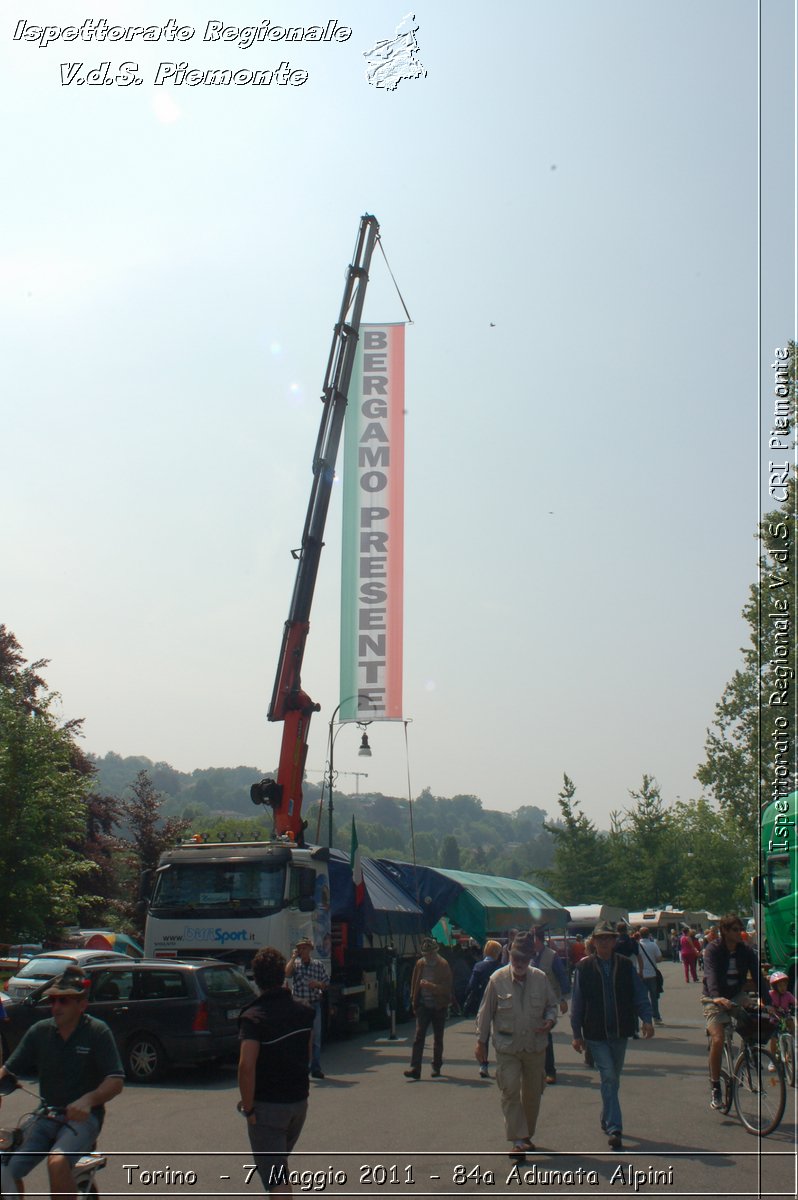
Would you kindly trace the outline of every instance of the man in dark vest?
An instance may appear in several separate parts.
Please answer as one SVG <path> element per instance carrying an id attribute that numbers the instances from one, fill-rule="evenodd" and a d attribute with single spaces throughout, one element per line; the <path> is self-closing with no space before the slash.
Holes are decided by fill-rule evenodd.
<path id="1" fill-rule="evenodd" d="M 531 965 L 543 971 L 546 975 L 556 996 L 561 1014 L 567 1013 L 568 1003 L 566 998 L 570 995 L 571 987 L 565 963 L 545 941 L 545 927 L 537 926 L 532 929 L 535 952 L 531 961 Z M 545 1064 L 545 1082 L 550 1085 L 557 1083 L 552 1034 L 549 1031 L 547 1044 Z"/>
<path id="2" fill-rule="evenodd" d="M 600 1073 L 602 1104 L 601 1125 L 612 1149 L 622 1149 L 622 1116 L 619 1101 L 619 1086 L 628 1039 L 633 1036 L 636 1016 L 641 1019 L 644 1039 L 655 1035 L 649 996 L 635 967 L 629 958 L 616 953 L 617 931 L 605 920 L 594 928 L 592 938 L 596 953 L 578 963 L 574 973 L 571 1018 L 574 1049 L 581 1054 L 587 1046 Z"/>

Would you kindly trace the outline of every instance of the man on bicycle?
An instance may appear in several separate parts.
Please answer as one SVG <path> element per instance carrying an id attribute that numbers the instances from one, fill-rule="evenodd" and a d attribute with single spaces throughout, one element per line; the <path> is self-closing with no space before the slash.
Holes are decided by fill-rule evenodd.
<path id="1" fill-rule="evenodd" d="M 21 1195 L 25 1191 L 21 1181 L 46 1156 L 52 1196 L 65 1200 L 77 1200 L 71 1165 L 95 1145 L 104 1116 L 104 1105 L 121 1092 L 124 1084 L 124 1071 L 113 1036 L 105 1023 L 86 1014 L 88 980 L 78 968 L 70 967 L 44 991 L 52 1006 L 52 1016 L 31 1026 L 0 1071 L 0 1081 L 7 1075 L 37 1076 L 43 1104 L 57 1111 L 57 1116 L 40 1115 L 30 1126 L 20 1149 L 13 1157 L 8 1169 Z"/>
<path id="2" fill-rule="evenodd" d="M 709 1056 L 709 1070 L 711 1093 L 710 1106 L 715 1109 L 723 1108 L 720 1074 L 725 1027 L 732 1019 L 729 1010 L 735 1006 L 750 1007 L 750 998 L 744 986 L 749 973 L 763 1005 L 768 1005 L 769 996 L 765 982 L 760 972 L 757 954 L 743 939 L 743 923 L 736 914 L 726 914 L 719 923 L 719 938 L 705 946 L 703 988 L 701 1000 L 710 1041 Z"/>

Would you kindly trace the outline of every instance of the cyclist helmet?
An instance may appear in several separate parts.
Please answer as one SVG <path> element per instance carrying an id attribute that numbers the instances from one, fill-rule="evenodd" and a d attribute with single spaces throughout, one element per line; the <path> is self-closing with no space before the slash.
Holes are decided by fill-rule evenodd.
<path id="1" fill-rule="evenodd" d="M 788 981 L 789 979 L 788 975 L 782 971 L 776 971 L 769 975 L 769 983 L 774 984 L 782 980 Z"/>

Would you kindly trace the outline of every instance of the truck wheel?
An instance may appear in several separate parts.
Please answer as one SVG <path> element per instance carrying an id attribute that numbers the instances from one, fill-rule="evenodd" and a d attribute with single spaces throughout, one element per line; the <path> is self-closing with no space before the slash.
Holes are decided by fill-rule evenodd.
<path id="1" fill-rule="evenodd" d="M 166 1057 L 160 1042 L 151 1034 L 143 1032 L 132 1036 L 127 1043 L 124 1058 L 124 1064 L 127 1076 L 131 1081 L 141 1083 L 153 1083 L 163 1074 L 166 1063 Z"/>

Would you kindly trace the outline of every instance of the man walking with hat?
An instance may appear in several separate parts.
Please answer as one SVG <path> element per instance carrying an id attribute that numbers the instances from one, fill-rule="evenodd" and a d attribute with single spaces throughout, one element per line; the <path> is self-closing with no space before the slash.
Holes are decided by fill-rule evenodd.
<path id="1" fill-rule="evenodd" d="M 477 1039 L 474 1055 L 480 1063 L 487 1058 L 487 1048 L 491 1030 L 496 1054 L 496 1079 L 500 1092 L 507 1140 L 512 1143 L 511 1157 L 522 1160 L 528 1151 L 535 1149 L 533 1142 L 542 1093 L 545 1086 L 545 1059 L 547 1038 L 557 1019 L 558 1000 L 544 972 L 529 965 L 535 953 L 535 939 L 531 933 L 520 933 L 511 943 L 509 964 L 493 973 L 488 981 L 477 1017 Z"/>
<path id="2" fill-rule="evenodd" d="M 324 1079 L 324 1074 L 321 1068 L 320 1057 L 322 1038 L 322 1004 L 323 994 L 329 985 L 329 976 L 322 962 L 312 957 L 313 941 L 308 937 L 303 937 L 298 941 L 291 957 L 285 966 L 285 976 L 291 983 L 291 988 L 294 999 L 309 1006 L 314 1012 L 310 1069 L 311 1076 L 315 1079 Z"/>
<path id="3" fill-rule="evenodd" d="M 596 953 L 578 963 L 574 973 L 571 1018 L 574 1049 L 581 1054 L 587 1047 L 599 1071 L 602 1101 L 601 1125 L 612 1149 L 622 1149 L 622 1115 L 619 1102 L 619 1086 L 628 1039 L 634 1035 L 636 1017 L 640 1017 L 644 1039 L 654 1036 L 650 999 L 637 970 L 630 959 L 616 951 L 618 932 L 605 920 L 593 928 L 592 939 Z"/>
<path id="4" fill-rule="evenodd" d="M 88 980 L 79 968 L 69 967 L 43 992 L 52 1005 L 52 1016 L 31 1026 L 0 1071 L 0 1080 L 18 1075 L 38 1077 L 40 1094 L 45 1105 L 58 1111 L 64 1119 L 40 1116 L 28 1127 L 23 1144 L 7 1169 L 17 1183 L 46 1157 L 51 1193 L 65 1200 L 74 1200 L 76 1193 L 71 1166 L 95 1145 L 104 1118 L 105 1104 L 121 1092 L 124 1084 L 124 1072 L 113 1036 L 107 1024 L 86 1014 Z"/>
<path id="5" fill-rule="evenodd" d="M 449 965 L 438 952 L 438 944 L 433 937 L 424 937 L 421 943 L 422 956 L 415 965 L 411 983 L 411 1002 L 413 1011 L 416 1016 L 416 1032 L 411 1054 L 410 1068 L 403 1072 L 407 1078 L 419 1080 L 426 1036 L 430 1023 L 433 1030 L 433 1042 L 432 1077 L 440 1077 L 443 1060 L 443 1041 L 445 1021 L 452 994 L 452 974 Z"/>

